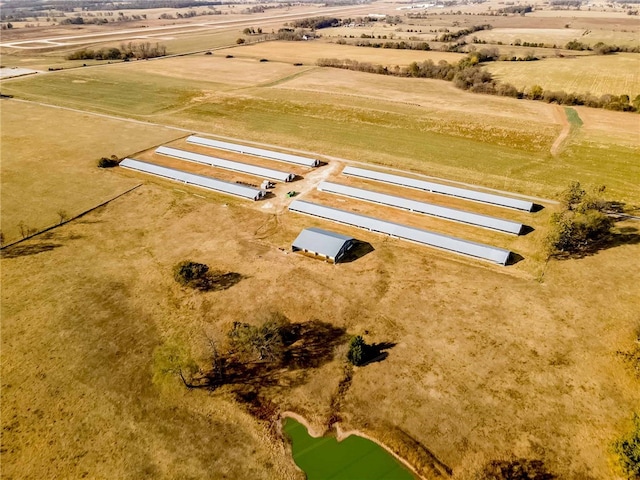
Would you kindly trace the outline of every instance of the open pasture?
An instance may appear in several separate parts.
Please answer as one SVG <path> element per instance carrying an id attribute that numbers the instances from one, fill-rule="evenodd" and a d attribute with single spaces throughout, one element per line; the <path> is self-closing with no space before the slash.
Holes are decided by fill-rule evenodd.
<path id="1" fill-rule="evenodd" d="M 2 231 L 7 242 L 19 239 L 21 234 L 19 226 L 20 221 L 29 229 L 40 229 L 58 223 L 61 219 L 58 212 L 65 212 L 66 217 L 74 216 L 107 200 L 127 190 L 140 182 L 97 168 L 96 163 L 100 157 L 114 155 L 121 156 L 178 137 L 180 133 L 155 126 L 147 126 L 26 103 L 20 103 L 10 100 L 2 100 L 1 116 L 2 124 L 2 181 L 1 185 L 2 221 Z M 58 125 L 54 130 L 50 125 Z"/>
<path id="2" fill-rule="evenodd" d="M 57 245 L 45 252 L 2 259 L 3 424 L 12 426 L 4 435 L 3 475 L 42 478 L 55 471 L 57 475 L 124 478 L 226 475 L 231 478 L 300 478 L 281 442 L 241 410 L 228 387 L 211 394 L 183 391 L 178 379 L 154 380 L 153 349 L 166 344 L 185 344 L 204 368 L 208 364 L 206 336 L 218 336 L 234 321 L 254 321 L 260 311 L 279 310 L 295 323 L 316 319 L 353 333 L 368 331 L 367 341 L 394 343 L 386 360 L 357 369 L 339 410 L 343 427 L 361 430 L 407 454 L 406 438 L 414 438 L 457 474 L 475 463 L 510 454 L 539 459 L 563 477 L 609 477 L 606 445 L 627 419 L 637 399 L 635 385 L 613 351 L 632 337 L 639 277 L 625 266 L 638 255 L 638 245 L 620 246 L 577 263 L 550 263 L 542 284 L 516 269 L 487 265 L 367 232 L 295 214 L 272 215 L 232 202 L 226 206 L 151 182 L 87 217 L 25 244 L 35 252 L 45 244 Z M 338 361 L 332 359 L 292 386 L 277 384 L 260 388 L 261 395 L 279 409 L 300 412 L 322 431 L 343 372 Z M 312 224 L 352 235 L 371 244 L 375 250 L 354 262 L 336 266 L 285 252 L 301 229 Z M 227 291 L 202 294 L 183 290 L 174 283 L 170 268 L 185 257 L 243 275 L 245 279 Z M 608 275 L 595 296 L 585 277 L 600 276 Z M 542 420 L 560 414 L 563 423 Z"/>
<path id="3" fill-rule="evenodd" d="M 527 42 L 542 43 L 549 46 L 556 45 L 561 49 L 568 42 L 575 39 L 581 40 L 581 36 L 586 32 L 582 29 L 568 28 L 549 28 L 545 29 L 541 28 L 494 28 L 494 29 L 475 32 L 469 36 L 491 43 L 501 42 L 507 44 Z"/>
<path id="4" fill-rule="evenodd" d="M 610 55 L 569 58 L 549 58 L 534 62 L 494 62 L 487 64 L 486 68 L 500 80 L 512 84 L 518 88 L 525 88 L 538 84 L 546 90 L 562 90 L 566 92 L 589 93 L 599 96 L 605 94 L 611 94 L 618 95 L 625 94 L 633 98 L 640 93 L 640 55 L 629 53 L 619 53 Z"/>

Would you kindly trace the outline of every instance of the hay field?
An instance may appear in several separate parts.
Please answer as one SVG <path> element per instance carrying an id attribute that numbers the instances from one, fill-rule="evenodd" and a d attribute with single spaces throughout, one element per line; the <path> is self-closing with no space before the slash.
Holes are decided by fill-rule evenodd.
<path id="1" fill-rule="evenodd" d="M 611 94 L 618 95 L 625 94 L 633 98 L 640 93 L 640 55 L 636 54 L 619 53 L 614 55 L 581 57 L 573 58 L 549 58 L 534 62 L 494 62 L 486 65 L 487 69 L 496 76 L 499 80 L 510 83 L 520 89 L 538 84 L 546 90 L 562 90 L 566 92 L 589 93 L 596 95 Z"/>

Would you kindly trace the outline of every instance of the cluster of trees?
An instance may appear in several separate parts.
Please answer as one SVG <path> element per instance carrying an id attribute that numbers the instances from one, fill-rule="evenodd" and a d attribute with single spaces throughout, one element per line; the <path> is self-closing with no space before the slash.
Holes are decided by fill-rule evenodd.
<path id="1" fill-rule="evenodd" d="M 547 238 L 548 249 L 551 255 L 566 255 L 583 254 L 591 251 L 610 238 L 611 232 L 614 222 L 607 212 L 612 204 L 603 200 L 601 196 L 605 189 L 604 185 L 589 192 L 582 188 L 581 183 L 573 181 L 563 193 L 562 200 L 563 207 L 562 211 L 553 214 L 551 218 L 552 229 Z"/>
<path id="2" fill-rule="evenodd" d="M 497 10 L 496 13 L 501 14 L 517 14 L 524 15 L 533 11 L 533 6 L 529 5 L 511 5 L 513 6 L 508 6 Z"/>
<path id="3" fill-rule="evenodd" d="M 246 35 L 250 35 L 261 34 L 263 33 L 262 28 L 257 28 L 257 29 L 252 27 L 248 27 L 243 30 L 243 34 Z"/>
<path id="4" fill-rule="evenodd" d="M 165 56 L 167 53 L 166 46 L 158 43 L 153 45 L 149 42 L 145 42 L 137 43 L 129 42 L 126 44 L 121 44 L 120 48 L 112 47 L 107 47 L 95 50 L 84 48 L 70 54 L 66 57 L 69 60 L 84 60 L 88 59 L 103 60 L 116 60 L 121 59 L 125 60 L 133 58 L 140 59 L 145 59 Z"/>
<path id="5" fill-rule="evenodd" d="M 382 48 L 389 49 L 398 49 L 417 50 L 426 51 L 431 50 L 430 45 L 426 42 L 407 42 L 403 41 L 395 42 L 391 41 L 381 42 L 371 42 L 368 40 L 361 40 L 363 41 L 358 41 L 353 45 L 364 47 Z M 344 40 L 342 43 L 346 43 Z"/>
<path id="6" fill-rule="evenodd" d="M 291 26 L 295 28 L 303 28 L 314 29 L 314 30 L 339 26 L 342 25 L 342 20 L 338 18 L 330 17 L 317 17 L 307 18 L 296 20 L 291 22 Z"/>
<path id="7" fill-rule="evenodd" d="M 488 30 L 492 29 L 492 26 L 488 24 L 484 24 L 482 25 L 475 25 L 465 29 L 462 29 L 456 32 L 448 32 L 444 33 L 437 38 L 437 41 L 444 42 L 451 42 L 466 36 L 477 31 Z"/>

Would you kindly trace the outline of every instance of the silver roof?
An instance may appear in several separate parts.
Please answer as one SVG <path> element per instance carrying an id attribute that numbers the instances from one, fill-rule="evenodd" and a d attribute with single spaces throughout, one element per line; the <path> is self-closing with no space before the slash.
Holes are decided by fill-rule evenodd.
<path id="1" fill-rule="evenodd" d="M 295 249 L 305 250 L 327 256 L 335 259 L 340 252 L 346 242 L 353 240 L 354 238 L 318 228 L 312 227 L 302 230 L 291 246 Z"/>
<path id="2" fill-rule="evenodd" d="M 343 174 L 373 180 L 384 182 L 427 191 L 433 193 L 448 195 L 484 203 L 486 203 L 519 210 L 532 211 L 533 207 L 532 202 L 477 191 L 429 182 L 412 178 L 359 168 L 349 166 L 344 168 Z"/>
<path id="3" fill-rule="evenodd" d="M 407 226 L 334 208 L 299 200 L 295 200 L 288 206 L 291 211 L 307 214 L 393 236 L 458 253 L 505 265 L 509 258 L 511 252 L 507 250 L 428 231 Z"/>
<path id="4" fill-rule="evenodd" d="M 324 181 L 319 184 L 317 188 L 319 190 L 351 197 L 372 202 L 404 209 L 482 227 L 518 235 L 521 232 L 522 224 L 510 221 L 460 210 L 454 209 L 377 192 Z"/>
<path id="5" fill-rule="evenodd" d="M 204 164 L 229 170 L 236 171 L 256 176 L 269 178 L 281 181 L 287 182 L 291 181 L 295 178 L 295 174 L 238 162 L 200 154 L 183 150 L 162 146 L 156 149 L 156 153 L 163 155 L 197 163 Z"/>
<path id="6" fill-rule="evenodd" d="M 204 188 L 234 195 L 254 200 L 262 198 L 266 193 L 265 191 L 234 183 L 227 182 L 212 178 L 194 174 L 129 158 L 120 162 L 120 166 L 138 171 L 163 177 Z"/>
<path id="7" fill-rule="evenodd" d="M 194 136 L 189 136 L 186 142 L 219 149 L 266 158 L 310 167 L 316 167 L 320 164 L 318 160 L 291 154 L 287 154 L 254 147 L 225 142 Z"/>

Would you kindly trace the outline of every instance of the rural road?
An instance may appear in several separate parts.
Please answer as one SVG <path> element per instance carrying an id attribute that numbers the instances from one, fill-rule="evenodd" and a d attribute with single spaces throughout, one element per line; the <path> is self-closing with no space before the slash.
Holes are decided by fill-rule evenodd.
<path id="1" fill-rule="evenodd" d="M 562 129 L 558 136 L 550 148 L 550 152 L 553 156 L 557 156 L 560 152 L 561 147 L 564 142 L 568 137 L 571 130 L 571 125 L 567 118 L 564 108 L 557 104 L 554 109 L 554 115 L 557 121 L 562 125 Z"/>
<path id="2" fill-rule="evenodd" d="M 351 160 L 333 156 L 329 156 L 319 152 L 314 152 L 298 149 L 284 148 L 279 146 L 230 137 L 217 135 L 210 132 L 196 131 L 180 127 L 139 120 L 113 115 L 94 112 L 69 107 L 65 107 L 41 102 L 12 98 L 2 98 L 0 101 L 7 102 L 16 102 L 36 105 L 89 115 L 97 117 L 121 121 L 148 126 L 155 126 L 172 130 L 183 133 L 210 136 L 215 136 L 216 138 L 237 143 L 251 145 L 278 150 L 284 150 L 298 154 L 314 157 L 323 158 L 350 165 L 355 165 L 371 167 L 371 164 Z M 560 204 L 555 200 L 532 196 L 517 194 L 513 192 L 483 187 L 476 184 L 471 184 L 433 176 L 419 174 L 412 172 L 414 176 L 426 179 L 434 180 L 465 187 L 487 191 L 547 204 Z M 376 166 L 376 168 L 406 174 L 407 172 L 402 170 L 389 167 Z"/>

